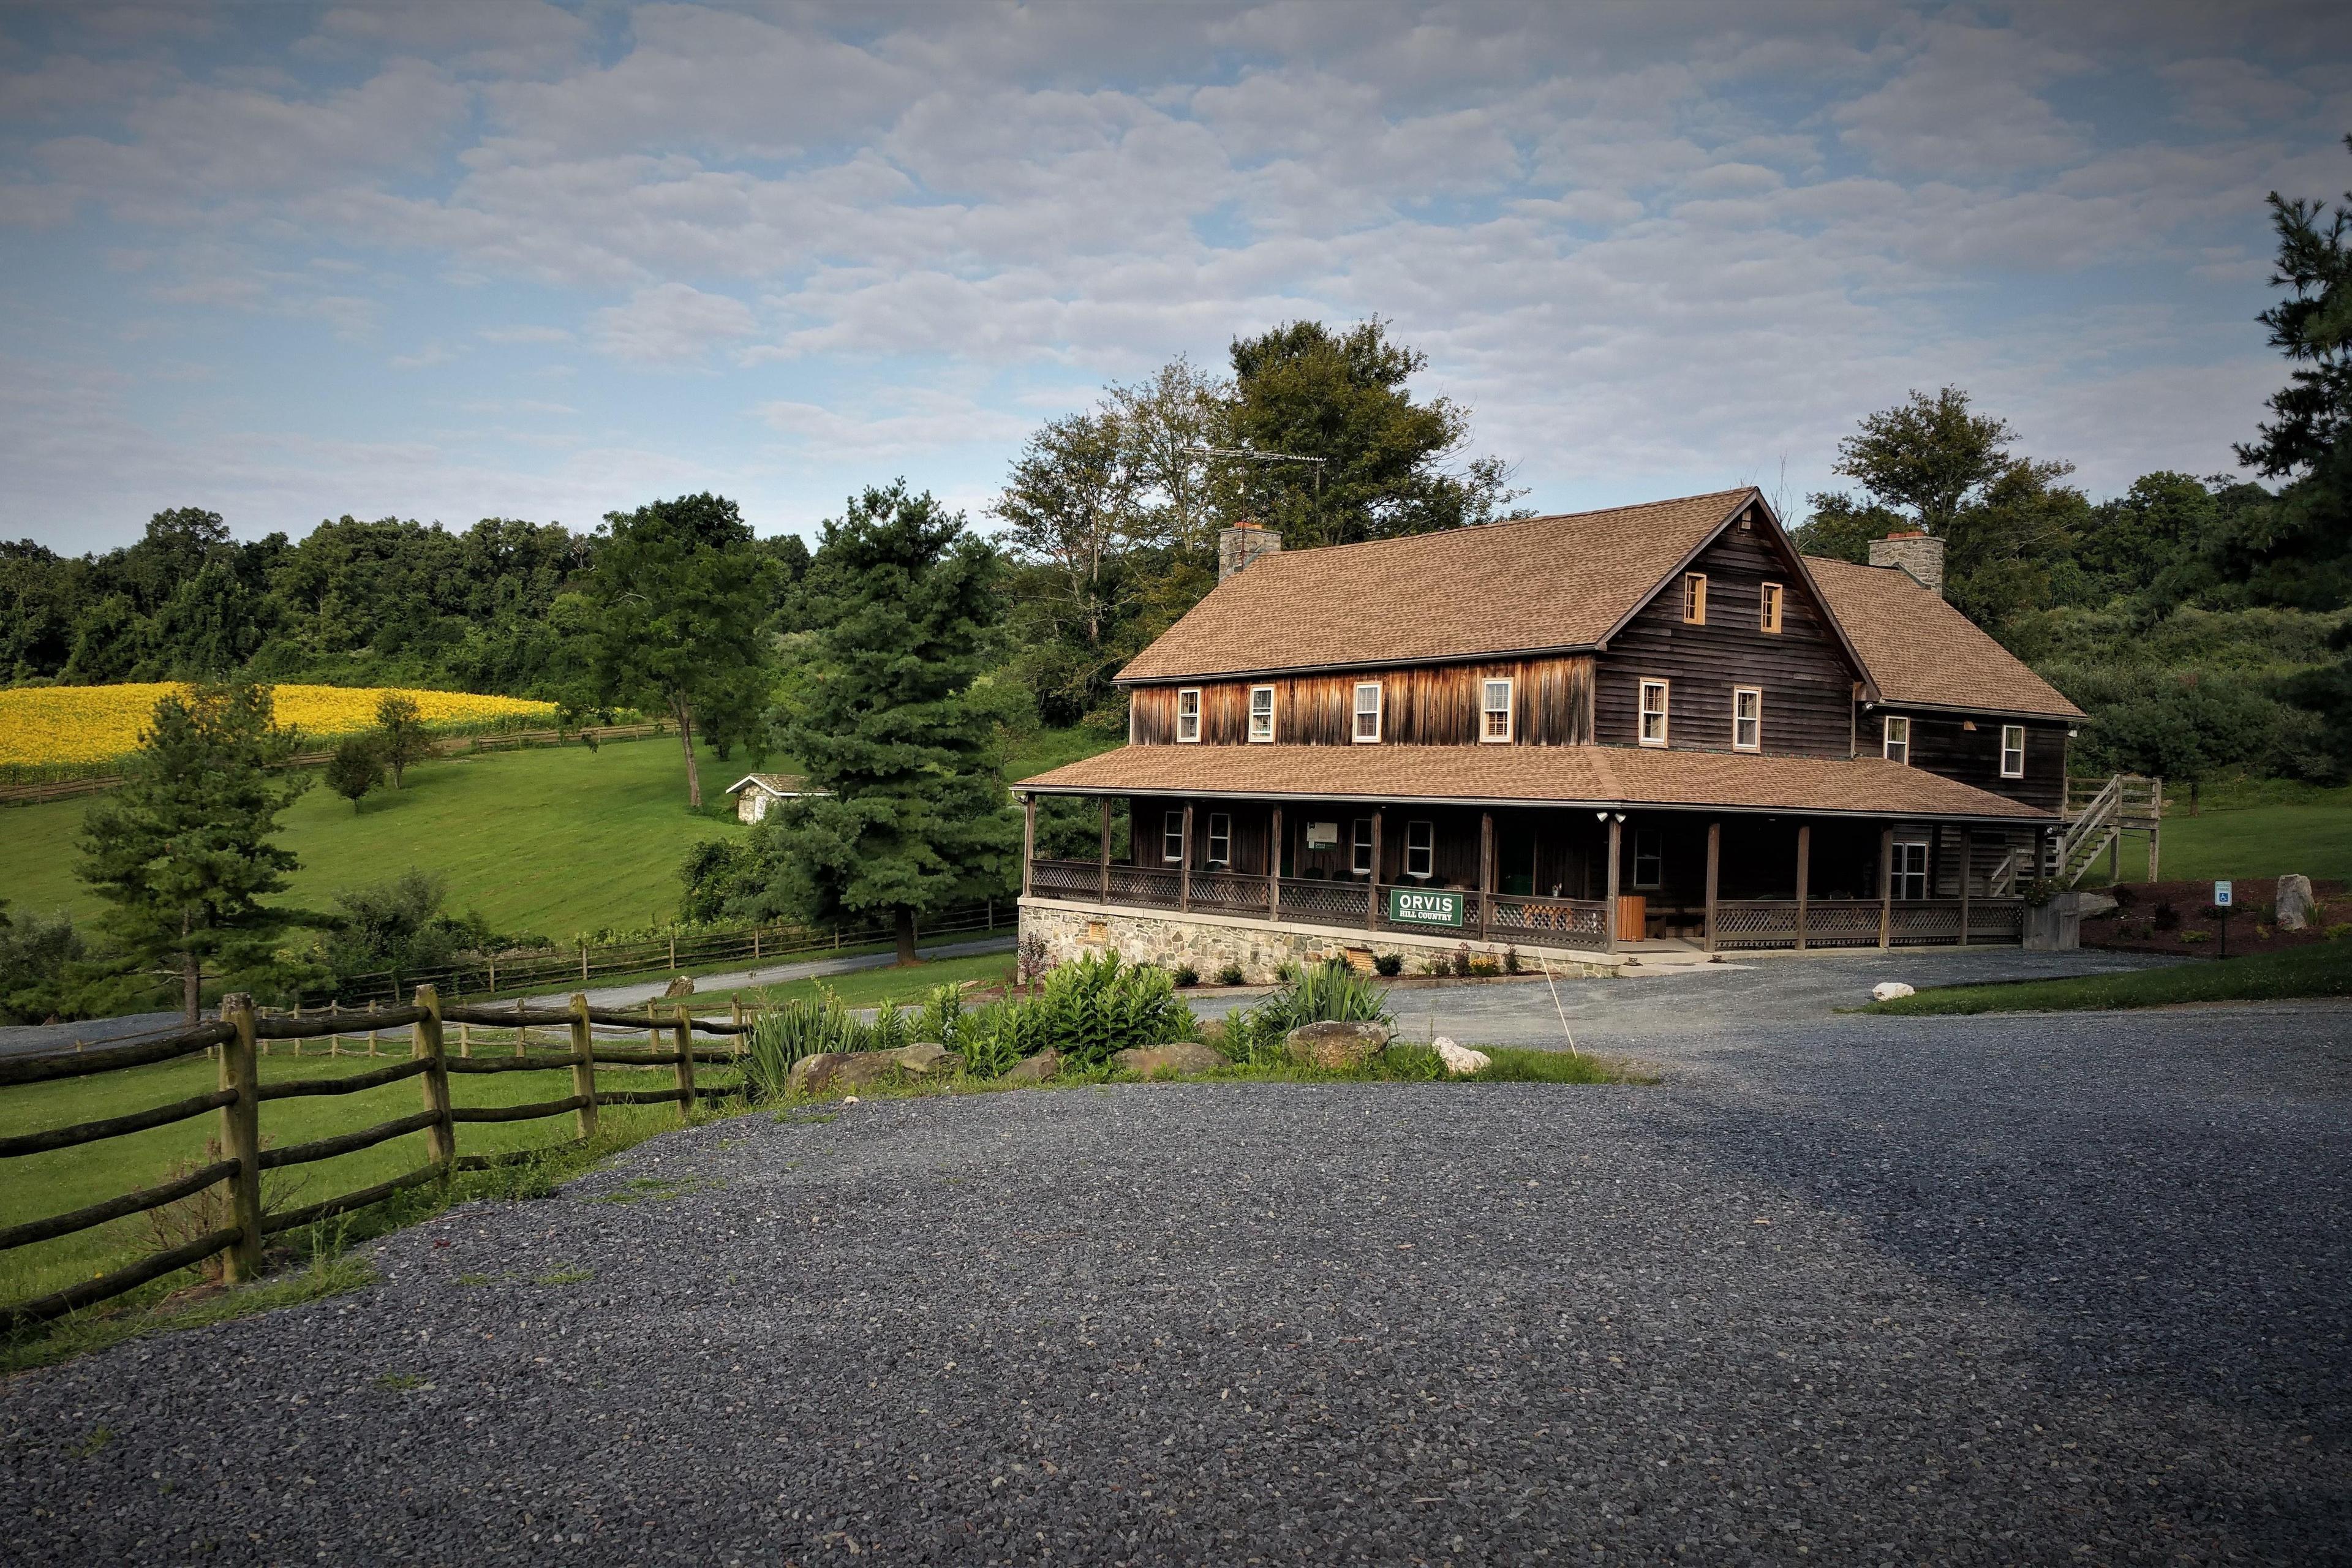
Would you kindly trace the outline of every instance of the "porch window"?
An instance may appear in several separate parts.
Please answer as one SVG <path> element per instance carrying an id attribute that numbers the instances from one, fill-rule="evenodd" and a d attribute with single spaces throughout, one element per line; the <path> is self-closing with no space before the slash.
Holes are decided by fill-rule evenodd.
<path id="1" fill-rule="evenodd" d="M 2001 731 L 2000 776 L 2004 778 L 2021 778 L 2024 775 L 2025 757 L 2025 730 L 2023 725 L 2003 725 Z"/>
<path id="2" fill-rule="evenodd" d="M 1354 718 L 1353 741 L 1361 743 L 1376 743 L 1380 742 L 1381 730 L 1381 686 L 1377 682 L 1358 683 L 1354 689 Z"/>
<path id="3" fill-rule="evenodd" d="M 1507 742 L 1512 739 L 1513 683 L 1509 679 L 1486 680 L 1482 683 L 1482 722 L 1481 738 L 1482 742 Z"/>
<path id="4" fill-rule="evenodd" d="M 1890 715 L 1884 720 L 1883 756 L 1887 760 L 1907 764 L 1910 736 L 1910 721 L 1907 717 Z"/>
<path id="5" fill-rule="evenodd" d="M 1202 692 L 1200 689 L 1181 689 L 1177 695 L 1176 740 L 1180 742 L 1198 742 L 1201 739 Z"/>
<path id="6" fill-rule="evenodd" d="M 1704 574 L 1687 574 L 1684 578 L 1683 619 L 1685 624 L 1704 625 L 1706 621 L 1707 578 Z"/>
<path id="7" fill-rule="evenodd" d="M 1664 746 L 1668 744 L 1668 701 L 1669 683 L 1664 680 L 1645 679 L 1640 682 L 1639 744 L 1645 746 Z"/>
<path id="8" fill-rule="evenodd" d="M 1181 864 L 1184 858 L 1183 814 L 1180 809 L 1165 812 L 1163 818 L 1163 860 L 1171 864 Z"/>
<path id="9" fill-rule="evenodd" d="M 1251 688 L 1247 739 L 1253 742 L 1271 742 L 1275 738 L 1275 689 L 1269 685 Z"/>
<path id="10" fill-rule="evenodd" d="M 1373 874 L 1373 821 L 1370 818 L 1357 818 L 1353 823 L 1351 866 L 1352 875 L 1368 877 Z"/>
<path id="11" fill-rule="evenodd" d="M 1894 858 L 1891 869 L 1891 896 L 1897 900 L 1920 900 L 1927 898 L 1928 845 L 1922 839 L 1897 839 L 1893 846 Z"/>
<path id="12" fill-rule="evenodd" d="M 1637 889 L 1655 889 L 1663 885 L 1663 829 L 1659 827 L 1636 827 L 1633 834 L 1633 887 Z"/>
<path id="13" fill-rule="evenodd" d="M 1764 583 L 1761 588 L 1759 624 L 1761 631 L 1768 634 L 1778 634 L 1781 632 L 1784 593 L 1783 585 L 1777 583 Z"/>
<path id="14" fill-rule="evenodd" d="M 1760 752 L 1761 711 L 1762 702 L 1760 688 L 1734 688 L 1734 728 L 1732 741 L 1734 751 Z"/>
<path id="15" fill-rule="evenodd" d="M 1405 875 L 1417 879 L 1428 879 L 1433 876 L 1433 823 L 1425 819 L 1407 822 L 1405 858 Z"/>
<path id="16" fill-rule="evenodd" d="M 1231 866 L 1231 815 L 1226 813 L 1211 813 L 1208 817 L 1208 827 L 1206 849 L 1206 864 L 1212 867 L 1224 868 Z"/>

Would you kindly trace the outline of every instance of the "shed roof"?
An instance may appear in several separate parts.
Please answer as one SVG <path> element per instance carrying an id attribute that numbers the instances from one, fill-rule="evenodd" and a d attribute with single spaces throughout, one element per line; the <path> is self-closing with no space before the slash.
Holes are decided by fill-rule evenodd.
<path id="1" fill-rule="evenodd" d="M 1333 746 L 1256 744 L 1253 745 L 1129 745 L 1024 780 L 1014 788 L 1049 794 L 1178 794 L 1205 796 L 1481 802 L 1611 806 L 1655 806 L 2044 823 L 2052 814 L 1931 773 L 1875 758 L 1846 760 L 1591 745 Z"/>
<path id="2" fill-rule="evenodd" d="M 1832 616 L 1843 626 L 1882 702 L 2076 720 L 2085 717 L 2081 710 L 1952 605 L 1899 568 L 1866 566 L 1835 559 L 1807 557 L 1807 563 Z"/>
<path id="3" fill-rule="evenodd" d="M 1596 645 L 1654 593 L 1669 574 L 1759 494 L 1751 486 L 1653 503 L 1524 520 L 1361 543 L 1267 554 L 1223 582 L 1119 673 L 1121 681 L 1152 681 L 1260 671 L 1434 660 Z"/>
<path id="4" fill-rule="evenodd" d="M 723 792 L 733 795 L 751 788 L 776 796 L 788 796 L 796 794 L 803 780 L 799 775 L 767 773 L 755 773 L 745 775 Z"/>

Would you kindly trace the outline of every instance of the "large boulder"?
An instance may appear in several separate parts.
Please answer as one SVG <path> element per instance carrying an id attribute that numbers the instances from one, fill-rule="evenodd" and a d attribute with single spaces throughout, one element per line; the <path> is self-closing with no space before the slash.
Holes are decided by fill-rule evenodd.
<path id="1" fill-rule="evenodd" d="M 1906 984 L 1898 982 L 1883 982 L 1874 986 L 1872 994 L 1874 1000 L 1884 1002 L 1912 996 L 1916 994 L 1915 988 Z"/>
<path id="2" fill-rule="evenodd" d="M 1432 1043 L 1450 1076 L 1465 1076 L 1484 1070 L 1492 1065 L 1492 1059 L 1486 1053 L 1463 1047 L 1449 1037 L 1438 1037 Z"/>
<path id="3" fill-rule="evenodd" d="M 1391 1037 L 1389 1029 L 1379 1023 L 1323 1021 L 1306 1025 L 1291 1031 L 1285 1039 L 1286 1053 L 1292 1061 L 1302 1066 L 1330 1070 L 1345 1070 L 1360 1067 L 1384 1050 Z"/>
<path id="4" fill-rule="evenodd" d="M 889 1058 L 912 1078 L 936 1079 L 952 1077 L 962 1066 L 962 1058 L 937 1043 L 920 1042 L 882 1054 Z"/>
<path id="5" fill-rule="evenodd" d="M 681 974 L 674 978 L 665 989 L 664 995 L 665 999 L 677 999 L 692 995 L 695 992 L 695 982 L 692 977 Z"/>
<path id="6" fill-rule="evenodd" d="M 897 1052 L 815 1053 L 794 1064 L 788 1081 L 793 1094 L 816 1096 L 849 1092 L 872 1086 L 891 1075 L 907 1071 Z"/>
<path id="7" fill-rule="evenodd" d="M 1115 1068 L 1146 1078 L 1166 1075 L 1185 1076 L 1215 1070 L 1228 1065 L 1226 1058 L 1213 1048 L 1199 1042 L 1181 1041 L 1155 1047 L 1127 1049 L 1115 1054 L 1110 1060 Z"/>
<path id="8" fill-rule="evenodd" d="M 1050 1080 L 1057 1074 L 1061 1065 L 1060 1054 L 1051 1048 L 1046 1048 L 1028 1057 L 1001 1075 L 1005 1081 L 1031 1083 L 1042 1083 Z"/>
<path id="9" fill-rule="evenodd" d="M 2274 918 L 2277 928 L 2283 931 L 2299 931 L 2306 929 L 2318 918 L 2316 902 L 2308 876 L 2299 874 L 2287 874 L 2279 879 L 2276 891 Z"/>

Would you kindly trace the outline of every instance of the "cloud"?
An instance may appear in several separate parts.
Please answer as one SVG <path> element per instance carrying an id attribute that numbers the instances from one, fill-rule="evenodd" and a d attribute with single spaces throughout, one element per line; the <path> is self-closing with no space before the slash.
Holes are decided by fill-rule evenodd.
<path id="1" fill-rule="evenodd" d="M 478 333 L 484 341 L 497 344 L 558 343 L 572 342 L 573 335 L 569 330 L 551 326 L 520 324 L 506 327 L 484 329 Z"/>
<path id="2" fill-rule="evenodd" d="M 752 336 L 758 329 L 751 309 L 732 297 L 704 292 L 688 285 L 673 282 L 638 290 L 627 303 L 595 311 L 592 335 L 601 351 L 623 360 L 646 363 L 677 363 L 697 360 L 715 348 Z"/>
<path id="3" fill-rule="evenodd" d="M 320 17 L 316 34 L 297 48 L 299 53 L 328 58 L 375 52 L 416 56 L 466 73 L 490 76 L 539 76 L 577 61 L 592 39 L 592 28 L 583 18 L 541 0 L 498 0 L 497 4 L 338 6 Z"/>

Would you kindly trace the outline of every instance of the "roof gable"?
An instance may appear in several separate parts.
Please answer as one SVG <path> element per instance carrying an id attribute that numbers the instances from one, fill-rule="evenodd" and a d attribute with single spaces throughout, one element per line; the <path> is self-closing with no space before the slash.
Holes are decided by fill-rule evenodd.
<path id="1" fill-rule="evenodd" d="M 1834 621 L 1841 625 L 1883 703 L 1945 708 L 1968 711 L 2080 720 L 2082 710 L 1938 595 L 1927 590 L 1900 568 L 1865 566 L 1830 558 L 1807 557 L 1807 564 Z"/>
<path id="2" fill-rule="evenodd" d="M 1120 681 L 1160 681 L 1260 672 L 1433 662 L 1599 645 L 1654 595 L 1664 582 L 1750 501 L 1759 499 L 1752 486 L 1636 506 L 1510 521 L 1383 541 L 1269 554 L 1220 584 L 1119 673 Z"/>

